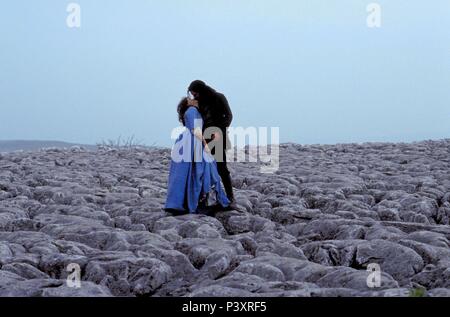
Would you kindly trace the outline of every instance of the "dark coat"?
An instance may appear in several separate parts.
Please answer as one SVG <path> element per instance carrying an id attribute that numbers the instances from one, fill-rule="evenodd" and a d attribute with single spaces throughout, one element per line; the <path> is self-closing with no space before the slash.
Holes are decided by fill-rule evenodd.
<path id="1" fill-rule="evenodd" d="M 209 100 L 205 101 L 205 105 L 201 105 L 203 109 L 202 108 L 202 112 L 204 120 L 204 129 L 211 127 L 217 127 L 223 130 L 230 126 L 232 121 L 233 117 L 229 104 L 226 98 L 222 93 L 216 92 Z"/>
<path id="2" fill-rule="evenodd" d="M 231 124 L 233 117 L 229 104 L 225 96 L 221 93 L 215 91 L 214 96 L 205 101 L 203 105 L 201 102 L 200 106 L 204 122 L 203 131 L 210 127 L 216 127 L 220 129 L 224 137 L 222 138 L 224 142 L 223 145 L 223 149 L 226 150 L 230 148 L 231 144 L 230 140 L 228 136 L 227 129 Z M 207 138 L 206 141 L 209 143 L 212 139 Z"/>

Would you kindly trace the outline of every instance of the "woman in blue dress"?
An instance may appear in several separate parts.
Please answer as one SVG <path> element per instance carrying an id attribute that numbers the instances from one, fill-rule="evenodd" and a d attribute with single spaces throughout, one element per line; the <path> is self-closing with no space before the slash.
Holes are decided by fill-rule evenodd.
<path id="1" fill-rule="evenodd" d="M 177 109 L 180 122 L 183 124 L 184 128 L 178 137 L 172 150 L 168 186 L 167 197 L 165 206 L 165 210 L 176 214 L 189 213 L 206 213 L 221 207 L 224 208 L 228 207 L 230 203 L 221 185 L 221 179 L 218 173 L 216 162 L 211 154 L 202 134 L 203 120 L 198 108 L 197 102 L 191 99 L 183 98 L 180 102 Z"/>

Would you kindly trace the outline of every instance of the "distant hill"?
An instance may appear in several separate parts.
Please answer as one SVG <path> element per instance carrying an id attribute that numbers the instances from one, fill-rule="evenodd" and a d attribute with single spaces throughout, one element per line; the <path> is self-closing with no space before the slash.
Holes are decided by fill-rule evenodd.
<path id="1" fill-rule="evenodd" d="M 96 149 L 96 145 L 89 145 L 72 143 L 59 141 L 30 140 L 0 140 L 0 152 L 10 152 L 20 150 L 29 151 L 38 150 L 42 148 L 54 147 L 61 148 L 69 148 L 73 146 L 82 146 L 88 149 Z"/>

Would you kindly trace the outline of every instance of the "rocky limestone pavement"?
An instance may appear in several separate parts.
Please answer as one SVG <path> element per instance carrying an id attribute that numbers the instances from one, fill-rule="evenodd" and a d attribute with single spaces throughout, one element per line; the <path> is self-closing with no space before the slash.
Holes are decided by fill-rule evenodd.
<path id="1" fill-rule="evenodd" d="M 87 150 L 80 147 L 65 149 L 50 148 L 36 151 L 3 153 L 0 157 L 0 296 L 291 296 L 408 296 L 418 289 L 429 296 L 450 296 L 450 140 L 409 143 L 374 143 L 301 146 L 294 144 L 281 144 L 279 169 L 271 174 L 260 173 L 260 164 L 251 162 L 230 162 L 239 211 L 218 212 L 214 218 L 203 215 L 186 215 L 174 217 L 163 210 L 170 159 L 170 150 L 157 148 L 121 148 L 100 147 L 96 150 Z M 380 267 L 380 284 L 372 288 L 373 272 L 369 270 L 374 264 Z M 77 273 L 81 279 L 79 288 L 67 283 L 72 280 Z"/>

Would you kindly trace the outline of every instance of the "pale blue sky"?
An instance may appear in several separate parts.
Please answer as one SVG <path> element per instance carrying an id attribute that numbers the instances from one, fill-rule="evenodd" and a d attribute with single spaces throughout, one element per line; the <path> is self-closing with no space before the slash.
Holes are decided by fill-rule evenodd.
<path id="1" fill-rule="evenodd" d="M 145 143 L 171 146 L 170 131 L 178 125 L 175 107 L 190 81 L 200 78 L 227 95 L 235 117 L 233 126 L 279 126 L 281 142 L 326 143 L 376 141 L 405 141 L 450 138 L 450 0 L 388 0 L 378 1 L 382 7 L 382 26 L 379 30 L 366 27 L 366 5 L 374 1 L 352 0 L 232 0 L 157 0 L 74 0 L 81 5 L 81 29 L 71 29 L 66 26 L 66 5 L 72 1 L 50 0 L 24 1 L 3 1 L 0 7 L 0 139 L 52 139 L 93 144 L 105 140 L 134 135 Z"/>

